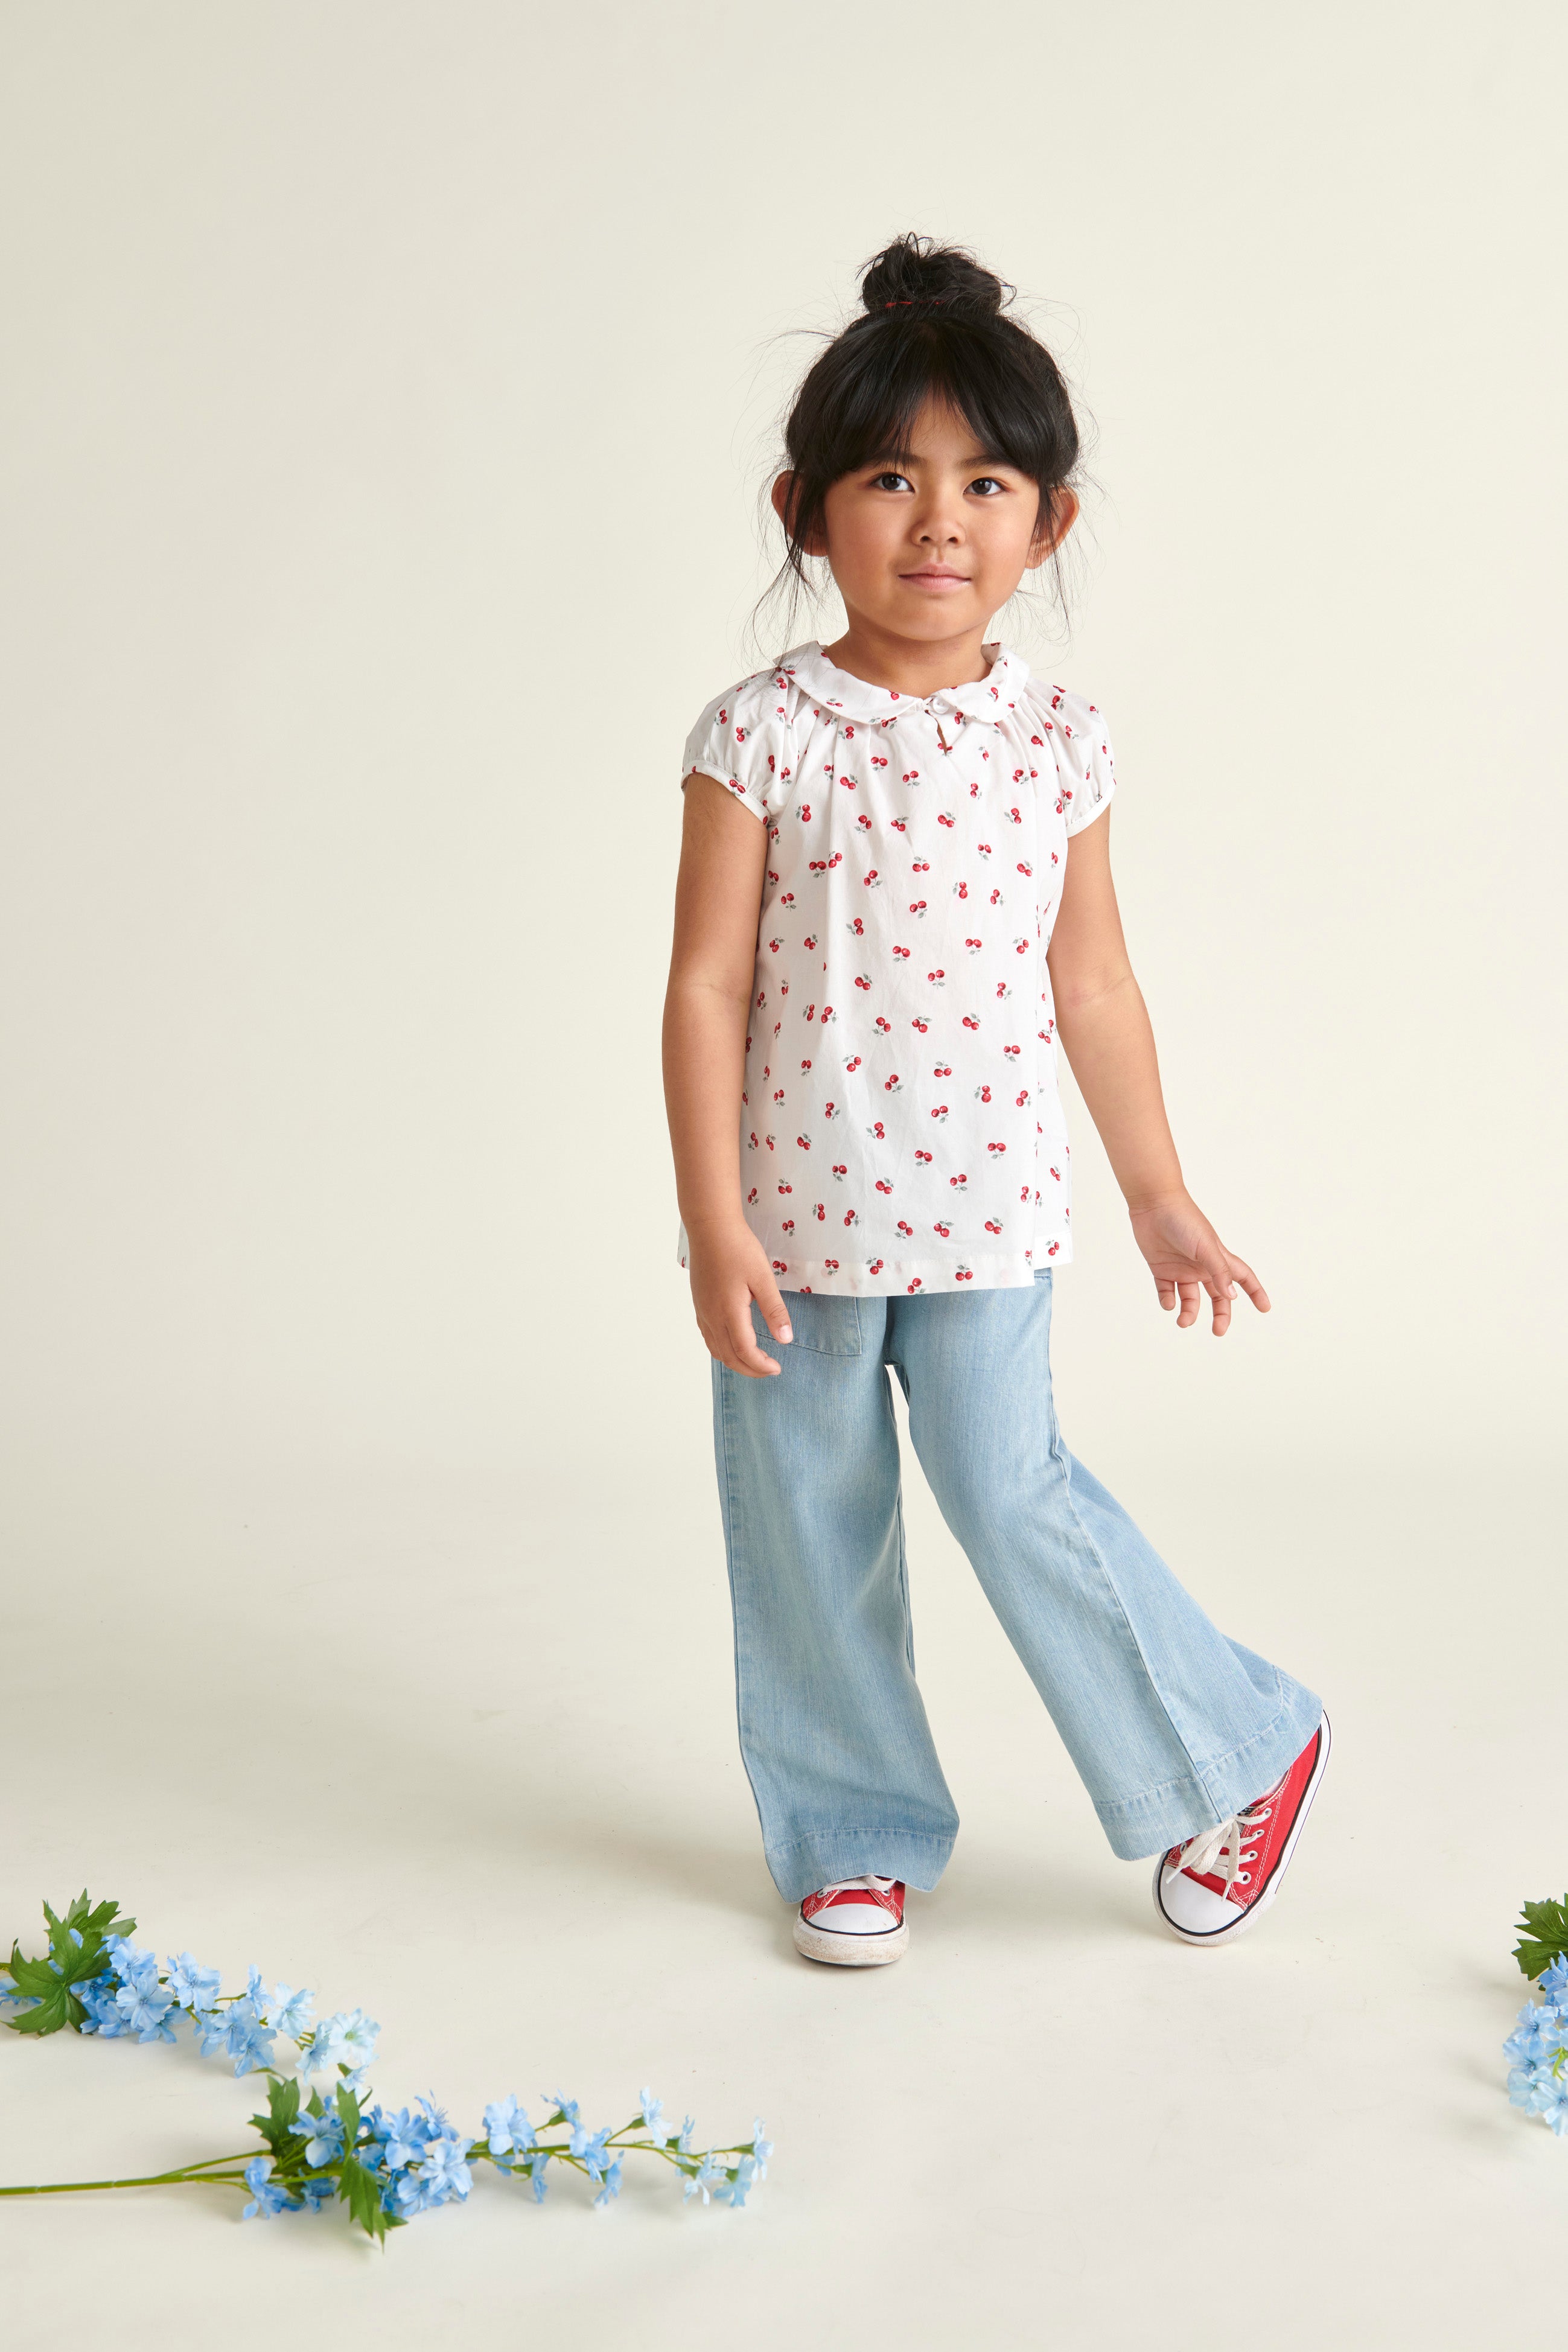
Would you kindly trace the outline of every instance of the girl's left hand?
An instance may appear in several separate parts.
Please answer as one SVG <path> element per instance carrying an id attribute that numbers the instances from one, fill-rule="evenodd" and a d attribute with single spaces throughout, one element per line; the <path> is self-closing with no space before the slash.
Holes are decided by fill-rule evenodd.
<path id="1" fill-rule="evenodd" d="M 1213 1335 L 1223 1338 L 1231 1321 L 1232 1302 L 1239 1286 L 1259 1312 L 1269 1312 L 1270 1301 L 1257 1276 L 1246 1263 L 1225 1247 L 1216 1232 L 1187 1193 L 1184 1192 L 1130 1212 L 1134 1237 L 1153 1275 L 1162 1308 L 1171 1310 L 1180 1301 L 1177 1328 L 1186 1328 L 1200 1318 L 1200 1289 L 1206 1291 L 1212 1302 Z"/>

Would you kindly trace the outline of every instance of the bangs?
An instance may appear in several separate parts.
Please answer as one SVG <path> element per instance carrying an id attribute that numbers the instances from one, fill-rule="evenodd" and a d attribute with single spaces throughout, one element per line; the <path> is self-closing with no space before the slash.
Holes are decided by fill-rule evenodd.
<path id="1" fill-rule="evenodd" d="M 1028 390 L 998 368 L 984 339 L 957 325 L 923 323 L 900 335 L 900 349 L 886 356 L 890 364 L 868 364 L 846 373 L 819 418 L 810 472 L 826 476 L 823 488 L 880 459 L 906 468 L 914 457 L 912 443 L 917 420 L 929 404 L 944 407 L 973 434 L 980 457 L 1007 465 L 1033 478 L 1046 490 L 1057 452 L 1050 421 L 1028 397 Z"/>

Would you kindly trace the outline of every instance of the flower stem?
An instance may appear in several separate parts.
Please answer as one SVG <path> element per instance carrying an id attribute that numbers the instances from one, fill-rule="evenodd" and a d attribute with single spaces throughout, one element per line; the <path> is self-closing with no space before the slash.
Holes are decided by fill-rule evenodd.
<path id="1" fill-rule="evenodd" d="M 138 2186 L 174 2185 L 207 2180 L 243 2183 L 243 2172 L 216 2172 L 207 2168 L 247 2162 L 247 2156 L 208 2158 L 202 2164 L 181 2168 L 160 2174 L 100 2180 L 0 2187 L 0 2197 L 37 2194 L 69 2193 L 129 2188 Z"/>

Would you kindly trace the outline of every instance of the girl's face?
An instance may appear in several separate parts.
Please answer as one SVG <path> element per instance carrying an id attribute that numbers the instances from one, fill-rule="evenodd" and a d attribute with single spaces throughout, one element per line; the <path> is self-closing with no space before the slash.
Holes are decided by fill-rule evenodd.
<path id="1" fill-rule="evenodd" d="M 1040 564 L 1072 526 L 1079 500 L 1063 488 L 1045 509 L 1035 479 L 984 452 L 971 425 L 944 406 L 929 403 L 919 415 L 904 457 L 879 457 L 834 484 L 826 498 L 822 538 L 808 551 L 825 554 L 852 623 L 925 644 L 980 632 L 1015 593 L 1026 571 Z M 788 476 L 774 486 L 775 506 L 787 497 Z"/>

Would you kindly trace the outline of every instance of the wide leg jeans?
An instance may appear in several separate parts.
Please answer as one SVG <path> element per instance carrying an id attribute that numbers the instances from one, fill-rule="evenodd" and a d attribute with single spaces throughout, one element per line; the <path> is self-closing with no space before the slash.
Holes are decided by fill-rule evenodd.
<path id="1" fill-rule="evenodd" d="M 875 1872 L 929 1890 L 943 1870 L 959 1825 L 916 1684 L 906 1569 L 898 1433 L 886 1367 L 891 1366 L 907 1400 L 910 1436 L 938 1505 L 1058 1727 L 1117 1855 L 1147 1857 L 1226 1818 L 1271 1786 L 1312 1735 L 1322 1710 L 1315 1694 L 1214 1627 L 1115 1499 L 1065 1447 L 1055 1413 L 1049 1368 L 1050 1269 L 1026 1287 L 863 1298 L 787 1292 L 794 1340 L 777 1344 L 752 1310 L 759 1344 L 782 1363 L 779 1376 L 752 1380 L 712 1363 L 716 1459 L 733 1608 L 740 1738 L 774 1883 L 790 1901 L 834 1881 Z"/>

